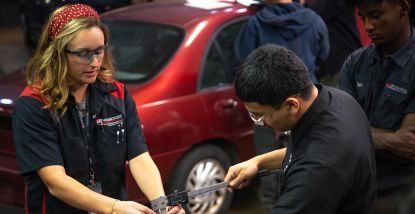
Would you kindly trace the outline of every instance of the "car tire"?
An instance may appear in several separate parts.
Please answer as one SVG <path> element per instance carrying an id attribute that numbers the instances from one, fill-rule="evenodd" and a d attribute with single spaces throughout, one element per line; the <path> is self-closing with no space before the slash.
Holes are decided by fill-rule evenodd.
<path id="1" fill-rule="evenodd" d="M 171 175 L 167 193 L 172 193 L 176 190 L 193 190 L 208 186 L 222 182 L 231 163 L 229 156 L 220 148 L 212 145 L 205 145 L 192 150 L 181 159 Z M 229 208 L 234 194 L 224 188 L 214 192 L 205 193 L 189 199 L 189 203 L 183 206 L 187 214 L 203 214 L 207 213 L 212 214 L 224 214 Z"/>

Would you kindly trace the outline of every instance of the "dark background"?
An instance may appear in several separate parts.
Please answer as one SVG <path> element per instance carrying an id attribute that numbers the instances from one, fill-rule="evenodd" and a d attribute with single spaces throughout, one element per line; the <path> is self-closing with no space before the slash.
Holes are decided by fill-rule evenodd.
<path id="1" fill-rule="evenodd" d="M 20 26 L 19 9 L 19 0 L 1 0 L 0 3 L 0 75 L 13 71 L 22 66 L 27 62 L 28 58 L 28 51 L 24 45 L 23 40 L 23 36 L 22 31 Z"/>

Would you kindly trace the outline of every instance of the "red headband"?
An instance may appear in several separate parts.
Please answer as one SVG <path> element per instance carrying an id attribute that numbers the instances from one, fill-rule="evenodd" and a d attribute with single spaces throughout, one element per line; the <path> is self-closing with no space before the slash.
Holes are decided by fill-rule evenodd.
<path id="1" fill-rule="evenodd" d="M 92 7 L 82 4 L 71 4 L 73 5 L 68 5 L 64 7 L 64 9 L 54 16 L 54 17 L 51 23 L 49 31 L 49 36 L 51 40 L 54 40 L 64 26 L 71 21 L 78 18 L 91 18 L 99 20 L 99 18 L 98 14 Z"/>

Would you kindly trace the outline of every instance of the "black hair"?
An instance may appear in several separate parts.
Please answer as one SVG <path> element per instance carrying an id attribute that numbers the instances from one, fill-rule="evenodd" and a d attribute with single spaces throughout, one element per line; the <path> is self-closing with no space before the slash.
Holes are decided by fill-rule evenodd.
<path id="1" fill-rule="evenodd" d="M 387 1 L 391 3 L 397 4 L 401 0 L 343 0 L 349 5 L 354 7 L 357 6 L 357 7 L 371 5 L 380 5 L 383 1 Z M 409 18 L 411 23 L 414 24 L 415 18 L 415 10 L 414 6 L 415 4 L 415 0 L 408 0 L 409 5 L 410 4 Z"/>
<path id="2" fill-rule="evenodd" d="M 237 72 L 235 78 L 235 87 L 237 96 L 244 102 L 255 102 L 264 105 L 269 105 L 277 108 L 281 106 L 282 102 L 286 100 L 290 96 L 300 94 L 301 98 L 306 99 L 310 98 L 312 82 L 309 78 L 308 69 L 304 63 L 296 54 L 284 47 L 272 44 L 268 44 L 260 47 L 253 51 L 245 60 L 245 61 L 241 67 Z"/>
<path id="3" fill-rule="evenodd" d="M 374 5 L 378 5 L 382 3 L 383 1 L 387 1 L 392 3 L 396 3 L 400 0 L 343 0 L 347 3 L 353 6 L 357 6 Z"/>

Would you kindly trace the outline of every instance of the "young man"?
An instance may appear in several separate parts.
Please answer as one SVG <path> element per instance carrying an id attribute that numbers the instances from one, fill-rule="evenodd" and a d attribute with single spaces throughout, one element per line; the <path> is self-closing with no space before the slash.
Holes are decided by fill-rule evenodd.
<path id="1" fill-rule="evenodd" d="M 224 180 L 230 181 L 230 188 L 242 188 L 248 185 L 250 181 L 257 173 L 259 169 L 282 169 L 280 184 L 280 195 L 273 208 L 271 213 L 282 214 L 316 214 L 339 214 L 348 213 L 361 214 L 370 212 L 376 191 L 374 150 L 369 125 L 364 113 L 359 105 L 350 95 L 334 88 L 318 85 L 313 85 L 309 78 L 306 66 L 294 53 L 283 47 L 274 45 L 267 45 L 259 48 L 249 55 L 235 79 L 235 87 L 237 95 L 244 103 L 254 123 L 269 126 L 275 130 L 281 132 L 291 131 L 290 138 L 287 148 L 263 154 L 231 167 Z"/>
<path id="2" fill-rule="evenodd" d="M 357 50 L 350 55 L 343 65 L 340 78 L 340 88 L 352 95 L 363 108 L 369 120 L 376 150 L 376 156 L 378 176 L 378 199 L 376 203 L 376 213 L 394 213 L 397 198 L 398 190 L 410 177 L 415 175 L 415 101 L 414 97 L 415 91 L 415 38 L 410 21 L 411 2 L 407 0 L 361 0 L 352 2 L 358 6 L 359 14 L 364 22 L 365 28 L 374 43 L 366 48 Z"/>
<path id="3" fill-rule="evenodd" d="M 260 46 L 267 44 L 275 44 L 283 46 L 293 51 L 304 61 L 307 66 L 311 80 L 316 83 L 318 81 L 315 74 L 315 71 L 318 64 L 326 59 L 329 53 L 329 42 L 327 29 L 322 19 L 314 11 L 303 7 L 304 1 L 296 2 L 292 0 L 267 0 L 266 4 L 263 8 L 250 18 L 248 22 L 240 33 L 235 41 L 235 52 L 237 59 L 241 62 L 254 50 Z M 262 154 L 282 147 L 284 143 L 276 139 L 274 130 L 267 127 L 259 126 L 254 126 L 254 137 L 257 154 Z M 278 178 L 278 174 L 271 174 L 260 179 L 259 195 L 266 213 L 272 208 L 273 203 L 278 197 L 278 185 L 274 182 Z"/>

